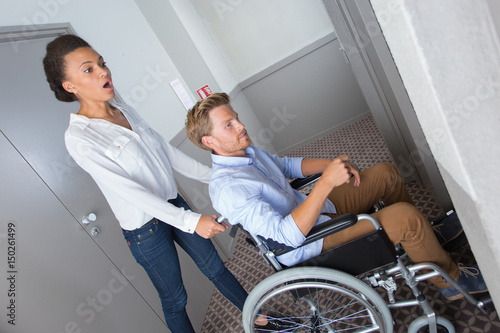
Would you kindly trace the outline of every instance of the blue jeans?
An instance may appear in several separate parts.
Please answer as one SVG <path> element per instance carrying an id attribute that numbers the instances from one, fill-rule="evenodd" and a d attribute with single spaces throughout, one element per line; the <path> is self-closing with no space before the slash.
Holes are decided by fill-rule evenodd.
<path id="1" fill-rule="evenodd" d="M 166 322 L 172 333 L 184 333 L 195 332 L 187 315 L 185 308 L 187 301 L 187 295 L 183 284 L 177 251 L 174 245 L 174 241 L 192 258 L 198 267 L 214 284 L 223 295 L 241 310 L 247 297 L 247 293 L 233 275 L 224 265 L 211 241 L 203 238 L 196 234 L 189 234 L 154 218 L 142 227 L 133 231 L 122 230 L 130 249 L 136 260 L 146 271 L 159 294 Z M 170 201 L 174 206 L 190 209 L 188 205 L 182 197 L 178 197 Z"/>

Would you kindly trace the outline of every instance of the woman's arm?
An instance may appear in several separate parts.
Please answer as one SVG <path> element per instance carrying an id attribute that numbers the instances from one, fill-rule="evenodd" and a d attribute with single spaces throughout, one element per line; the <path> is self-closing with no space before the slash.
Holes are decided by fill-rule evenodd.
<path id="1" fill-rule="evenodd" d="M 101 151 L 96 147 L 90 143 L 75 139 L 67 138 L 67 146 L 70 154 L 79 166 L 91 175 L 105 196 L 111 207 L 115 209 L 124 205 L 129 205 L 151 216 L 153 216 L 185 232 L 193 233 L 202 214 L 200 214 L 174 206 L 164 199 L 160 197 L 141 184 L 131 179 L 127 172 L 109 158 Z"/>
<path id="2" fill-rule="evenodd" d="M 189 178 L 197 180 L 204 183 L 209 183 L 212 170 L 211 168 L 201 163 L 187 155 L 183 152 L 169 143 L 163 140 L 163 149 L 169 160 L 173 169 L 183 175 Z"/>

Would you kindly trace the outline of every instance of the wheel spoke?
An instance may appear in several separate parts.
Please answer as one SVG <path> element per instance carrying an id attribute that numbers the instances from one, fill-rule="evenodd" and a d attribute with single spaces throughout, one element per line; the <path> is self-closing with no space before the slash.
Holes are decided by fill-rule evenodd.
<path id="1" fill-rule="evenodd" d="M 392 318 L 385 302 L 372 288 L 363 282 L 344 273 L 335 271 L 335 279 L 329 279 L 323 276 L 331 277 L 331 270 L 326 271 L 316 268 L 299 268 L 277 273 L 262 282 L 250 294 L 244 309 L 244 326 L 247 319 L 250 324 L 244 327 L 247 333 L 253 332 L 253 316 L 264 313 L 271 320 L 292 326 L 281 331 L 286 332 L 306 332 L 310 333 L 337 332 L 353 333 L 383 331 L 392 332 Z M 289 272 L 293 272 L 288 276 L 284 274 Z"/>

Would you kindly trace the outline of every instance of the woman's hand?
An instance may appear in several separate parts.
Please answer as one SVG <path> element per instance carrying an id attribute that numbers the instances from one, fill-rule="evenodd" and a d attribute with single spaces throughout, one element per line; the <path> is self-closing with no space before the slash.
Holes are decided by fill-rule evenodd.
<path id="1" fill-rule="evenodd" d="M 197 225 L 195 229 L 195 232 L 202 237 L 208 239 L 220 233 L 225 231 L 228 227 L 225 223 L 218 223 L 216 220 L 218 216 L 212 215 L 202 215 L 199 220 Z"/>

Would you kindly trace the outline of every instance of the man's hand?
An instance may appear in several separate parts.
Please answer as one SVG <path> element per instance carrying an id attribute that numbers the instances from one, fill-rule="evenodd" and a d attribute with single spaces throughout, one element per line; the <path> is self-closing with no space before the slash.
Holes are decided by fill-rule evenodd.
<path id="1" fill-rule="evenodd" d="M 329 185 L 330 190 L 345 183 L 349 183 L 352 175 L 356 176 L 355 177 L 355 185 L 359 185 L 359 172 L 353 168 L 352 169 L 347 155 L 342 155 L 331 162 L 325 169 L 321 177 L 321 179 Z"/>
<path id="2" fill-rule="evenodd" d="M 212 215 L 202 215 L 199 220 L 197 225 L 195 229 L 195 232 L 202 237 L 208 239 L 220 233 L 225 231 L 228 227 L 225 223 L 218 223 L 216 220 L 218 216 Z"/>
<path id="3" fill-rule="evenodd" d="M 355 166 L 351 163 L 349 163 L 350 165 L 350 172 L 354 178 L 354 186 L 359 187 L 360 183 L 360 175 L 359 170 L 357 170 Z"/>
<path id="4" fill-rule="evenodd" d="M 314 172 L 318 171 L 320 164 L 323 164 L 323 173 L 311 192 L 301 204 L 291 212 L 292 217 L 305 237 L 314 225 L 318 218 L 321 212 L 326 200 L 332 189 L 343 184 L 350 182 L 352 177 L 354 177 L 354 186 L 359 186 L 360 182 L 360 176 L 359 172 L 348 160 L 348 155 L 343 155 L 329 162 L 328 160 L 319 160 L 315 162 L 303 164 L 303 170 Z M 325 163 L 328 163 L 325 168 Z"/>

